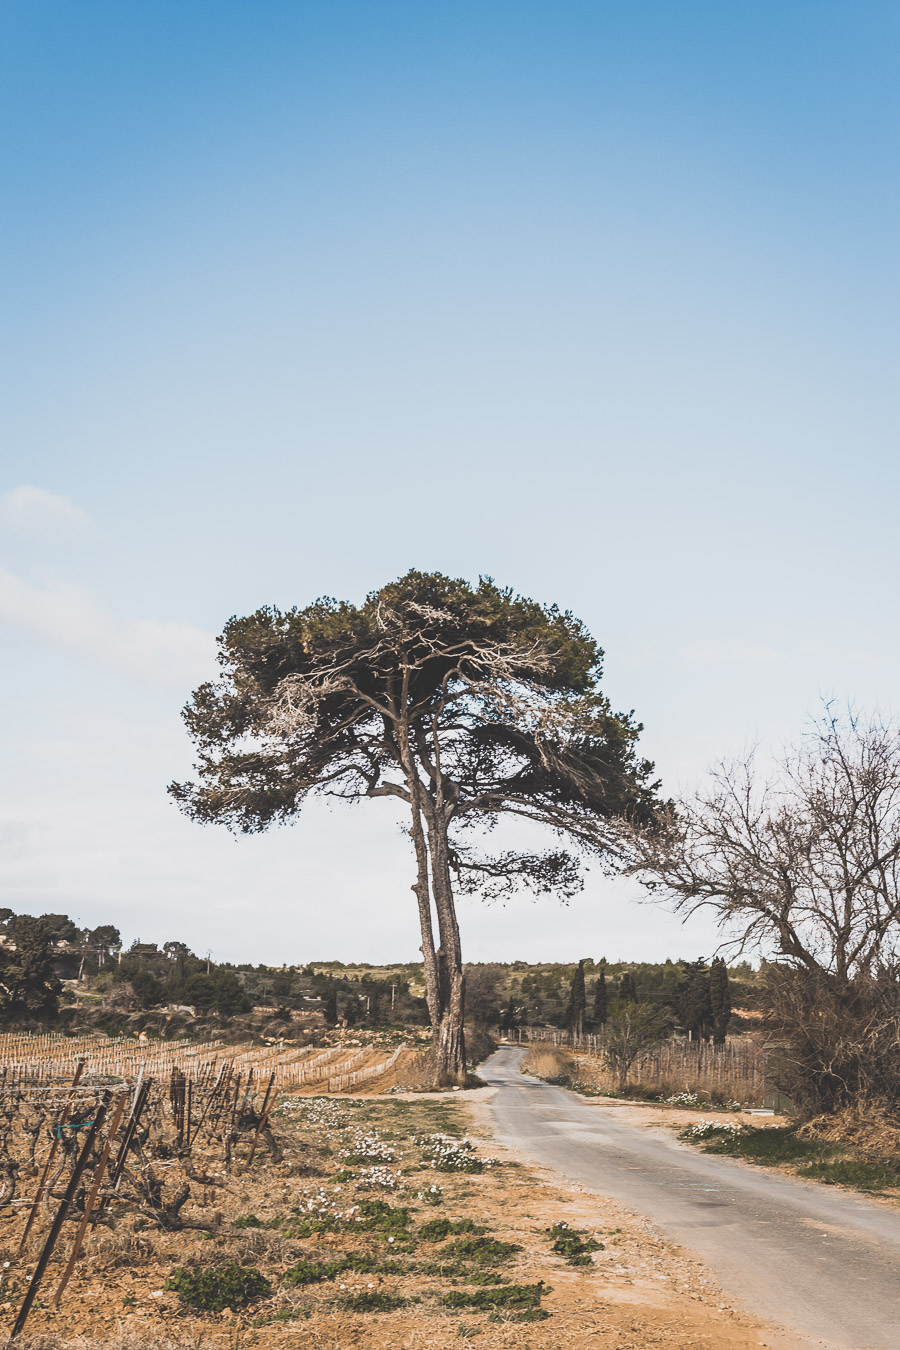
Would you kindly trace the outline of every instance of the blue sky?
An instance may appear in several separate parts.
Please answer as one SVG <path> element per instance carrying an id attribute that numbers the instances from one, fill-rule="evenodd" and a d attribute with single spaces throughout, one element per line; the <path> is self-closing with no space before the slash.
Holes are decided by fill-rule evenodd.
<path id="1" fill-rule="evenodd" d="M 404 843 L 381 803 L 344 814 L 322 810 L 280 835 L 237 841 L 179 819 L 163 791 L 191 762 L 177 713 L 192 686 L 212 671 L 213 636 L 230 614 L 332 594 L 355 600 L 411 566 L 496 579 L 580 614 L 606 650 L 606 686 L 617 706 L 636 709 L 669 792 L 691 784 L 709 761 L 758 737 L 768 745 L 796 735 L 823 693 L 891 710 L 897 681 L 896 580 L 900 12 L 894 4 L 783 0 L 778 3 L 432 3 L 50 3 L 10 0 L 0 10 L 2 400 L 0 508 L 0 641 L 5 681 L 0 870 L 3 903 L 29 911 L 62 910 L 156 941 L 178 936 L 225 959 L 413 958 L 417 946 Z M 708 955 L 714 935 L 633 904 L 629 889 L 596 878 L 568 909 L 524 900 L 503 911 L 464 902 L 464 939 L 471 958 Z"/>

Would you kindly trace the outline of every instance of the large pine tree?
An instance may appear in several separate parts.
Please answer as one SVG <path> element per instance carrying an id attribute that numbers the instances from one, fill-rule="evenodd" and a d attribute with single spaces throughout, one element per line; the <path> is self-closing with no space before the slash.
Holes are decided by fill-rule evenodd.
<path id="1" fill-rule="evenodd" d="M 189 816 L 251 833 L 295 818 L 313 793 L 352 801 L 387 798 L 404 805 L 416 863 L 416 895 L 437 1084 L 465 1081 L 464 976 L 455 894 L 468 889 L 491 897 L 524 887 L 564 897 L 581 887 L 579 854 L 589 853 L 601 867 L 617 863 L 620 820 L 651 822 L 656 813 L 652 765 L 636 756 L 637 726 L 629 714 L 614 714 L 599 685 L 602 652 L 572 614 L 522 598 L 482 577 L 477 586 L 437 574 L 413 572 L 369 595 L 362 607 L 327 599 L 284 613 L 268 607 L 228 623 L 219 642 L 223 679 L 198 688 L 184 715 L 199 752 L 196 782 L 173 784 L 169 790 Z M 479 847 L 502 816 L 546 826 L 556 840 L 545 852 L 518 847 L 488 854 Z"/>

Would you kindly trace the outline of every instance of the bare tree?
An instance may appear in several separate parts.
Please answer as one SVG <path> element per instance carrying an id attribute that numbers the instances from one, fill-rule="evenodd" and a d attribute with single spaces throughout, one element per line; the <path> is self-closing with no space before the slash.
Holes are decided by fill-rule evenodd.
<path id="1" fill-rule="evenodd" d="M 880 719 L 863 720 L 851 711 L 839 716 L 828 704 L 799 746 L 782 757 L 773 776 L 763 776 L 753 755 L 718 767 L 708 788 L 672 809 L 657 828 L 631 830 L 631 871 L 656 895 L 670 900 L 683 914 L 710 907 L 738 951 L 752 949 L 775 961 L 768 978 L 770 1009 L 787 1038 L 784 1061 L 794 1065 L 793 1088 L 809 1106 L 832 1107 L 860 1092 L 884 1089 L 884 1067 L 899 1044 L 900 1014 L 897 977 L 900 972 L 900 731 Z"/>
<path id="2" fill-rule="evenodd" d="M 618 853 L 615 816 L 649 820 L 656 803 L 650 765 L 634 753 L 639 728 L 629 715 L 614 714 L 599 688 L 601 651 L 573 615 L 516 596 L 482 577 L 477 587 L 436 574 L 412 573 L 370 595 L 360 608 L 326 599 L 286 614 L 270 608 L 229 622 L 219 642 L 223 681 L 198 688 L 184 715 L 200 752 L 196 781 L 169 788 L 183 809 L 199 821 L 220 821 L 245 832 L 293 819 L 313 793 L 349 800 L 387 798 L 404 804 L 416 862 L 415 892 L 422 938 L 426 994 L 434 1035 L 434 1069 L 436 1081 L 464 1081 L 464 976 L 454 890 L 472 890 L 489 897 L 525 887 L 566 896 L 581 886 L 578 854 L 588 852 L 603 864 Z M 536 853 L 520 848 L 486 853 L 471 843 L 474 832 L 488 833 L 503 815 L 542 824 L 567 844 Z"/>
<path id="3" fill-rule="evenodd" d="M 658 1006 L 642 1001 L 625 1001 L 614 1004 L 604 1028 L 603 1055 L 607 1065 L 616 1076 L 618 1091 L 625 1090 L 631 1066 L 640 1055 L 666 1039 L 670 1029 L 665 1013 Z"/>

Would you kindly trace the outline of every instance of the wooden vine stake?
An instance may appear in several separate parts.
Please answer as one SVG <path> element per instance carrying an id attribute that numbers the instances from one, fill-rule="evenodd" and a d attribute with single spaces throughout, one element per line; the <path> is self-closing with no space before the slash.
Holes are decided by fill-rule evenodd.
<path id="1" fill-rule="evenodd" d="M 35 1196 L 16 1254 L 17 1259 L 23 1252 L 47 1184 L 53 1162 L 59 1147 L 62 1131 L 70 1112 L 75 1092 L 85 1067 L 86 1060 L 80 1059 L 77 1063 L 67 1099 L 60 1117 L 55 1127 L 49 1155 L 39 1181 Z"/>
<path id="2" fill-rule="evenodd" d="M 247 1160 L 246 1166 L 249 1166 L 253 1159 L 257 1145 L 261 1132 L 264 1127 L 271 1109 L 269 1102 L 276 1076 L 274 1070 L 271 1074 L 262 1105 L 260 1117 Z"/>
<path id="3" fill-rule="evenodd" d="M 94 1172 L 91 1188 L 85 1200 L 83 1215 L 74 1239 L 69 1258 L 50 1305 L 54 1311 L 58 1308 L 60 1300 L 73 1271 L 99 1192 L 106 1169 L 114 1139 L 117 1133 L 129 1094 L 126 1090 L 120 1094 L 116 1103 L 106 1140 Z"/>
<path id="4" fill-rule="evenodd" d="M 17 1339 L 24 1327 L 55 1245 L 90 1158 L 96 1136 L 103 1123 L 112 1093 L 106 1091 L 98 1107 L 60 1205 L 53 1221 L 10 1335 L 10 1342 Z"/>

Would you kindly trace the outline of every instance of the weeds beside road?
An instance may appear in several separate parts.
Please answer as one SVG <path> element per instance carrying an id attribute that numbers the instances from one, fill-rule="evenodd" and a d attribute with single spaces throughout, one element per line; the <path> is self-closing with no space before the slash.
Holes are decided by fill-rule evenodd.
<path id="1" fill-rule="evenodd" d="M 900 1198 L 900 1155 L 883 1156 L 861 1147 L 826 1140 L 797 1126 L 772 1126 L 760 1128 L 705 1120 L 692 1125 L 681 1131 L 681 1138 L 687 1142 L 700 1145 L 706 1152 L 737 1158 L 790 1171 L 797 1176 L 829 1184 Z"/>

